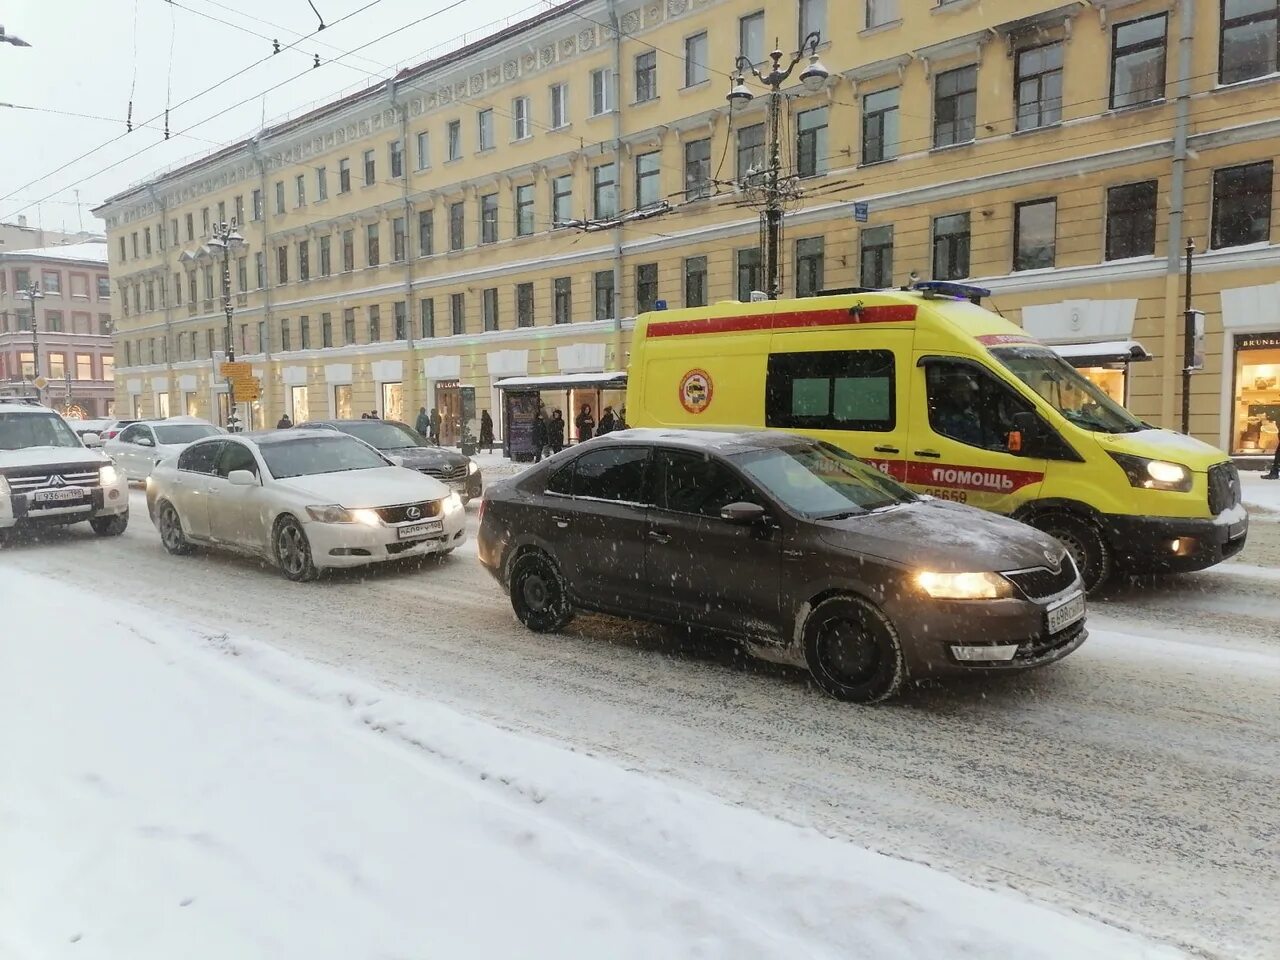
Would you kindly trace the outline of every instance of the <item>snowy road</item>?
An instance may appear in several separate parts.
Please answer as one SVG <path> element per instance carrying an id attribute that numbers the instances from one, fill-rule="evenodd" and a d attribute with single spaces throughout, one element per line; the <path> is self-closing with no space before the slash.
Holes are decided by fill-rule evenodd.
<path id="1" fill-rule="evenodd" d="M 673 641 L 661 631 L 590 617 L 577 620 L 566 637 L 534 636 L 516 625 L 505 599 L 467 551 L 447 561 L 293 586 L 253 563 L 216 554 L 177 559 L 165 555 L 136 492 L 134 524 L 119 541 L 95 541 L 79 529 L 3 552 L 0 560 L 165 611 L 179 611 L 213 631 L 249 635 L 371 681 L 688 784 L 769 814 L 992 885 L 1009 886 L 1213 957 L 1275 957 L 1280 946 L 1280 599 L 1280 521 L 1257 522 L 1238 564 L 1141 589 L 1124 588 L 1093 608 L 1091 641 L 1060 666 L 1022 677 L 953 683 L 911 693 L 900 702 L 875 709 L 850 708 L 817 695 L 798 674 L 738 661 L 715 645 Z"/>

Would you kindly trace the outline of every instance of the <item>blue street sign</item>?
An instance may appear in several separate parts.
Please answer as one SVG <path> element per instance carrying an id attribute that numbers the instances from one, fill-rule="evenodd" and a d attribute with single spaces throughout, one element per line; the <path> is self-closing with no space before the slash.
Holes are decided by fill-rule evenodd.
<path id="1" fill-rule="evenodd" d="M 854 202 L 854 217 L 856 222 L 867 222 L 869 218 L 869 204 L 866 202 Z"/>

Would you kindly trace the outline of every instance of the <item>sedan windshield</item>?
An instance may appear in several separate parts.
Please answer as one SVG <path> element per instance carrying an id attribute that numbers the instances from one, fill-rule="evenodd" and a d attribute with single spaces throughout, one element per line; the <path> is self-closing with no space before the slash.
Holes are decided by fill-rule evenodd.
<path id="1" fill-rule="evenodd" d="M 35 447 L 83 447 L 81 441 L 61 417 L 54 414 L 22 413 L 18 414 L 0 414 L 0 450 L 14 450 Z"/>
<path id="2" fill-rule="evenodd" d="M 831 444 L 816 443 L 754 451 L 734 459 L 746 474 L 794 513 L 813 519 L 833 519 L 857 514 L 918 499 L 910 491 L 876 469 Z"/>
<path id="3" fill-rule="evenodd" d="M 188 444 L 200 439 L 219 434 L 217 428 L 211 425 L 191 424 L 182 425 L 158 425 L 153 428 L 158 442 L 163 445 L 173 445 Z"/>
<path id="4" fill-rule="evenodd" d="M 1057 354 L 1042 348 L 1011 347 L 994 349 L 990 352 L 1023 382 L 1074 425 L 1093 432 L 1110 433 L 1127 433 L 1146 429 L 1141 422 Z"/>
<path id="5" fill-rule="evenodd" d="M 378 420 L 369 420 L 343 424 L 339 427 L 341 431 L 357 438 L 380 450 L 394 450 L 427 445 L 427 441 L 413 430 L 401 424 Z"/>
<path id="6" fill-rule="evenodd" d="M 330 437 L 305 437 L 261 444 L 260 451 L 272 475 L 275 479 L 388 467 L 388 462 L 368 446 L 341 434 Z"/>

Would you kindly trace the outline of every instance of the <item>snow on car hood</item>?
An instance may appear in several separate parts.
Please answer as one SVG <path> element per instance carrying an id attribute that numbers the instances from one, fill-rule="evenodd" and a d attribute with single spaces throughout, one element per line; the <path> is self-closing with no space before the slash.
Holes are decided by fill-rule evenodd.
<path id="1" fill-rule="evenodd" d="M 439 481 L 411 469 L 392 466 L 390 467 L 320 474 L 283 479 L 277 482 L 282 486 L 313 498 L 313 505 L 337 504 L 349 508 L 375 507 L 441 499 L 450 495 L 450 490 Z"/>
<path id="2" fill-rule="evenodd" d="M 13 467 L 25 467 L 55 465 L 72 465 L 101 466 L 111 462 L 106 456 L 83 447 L 32 447 L 23 449 L 0 451 L 0 470 Z"/>
<path id="3" fill-rule="evenodd" d="M 1206 472 L 1211 465 L 1228 460 L 1227 455 L 1215 447 L 1189 436 L 1168 430 L 1154 428 L 1131 433 L 1119 434 L 1095 434 L 1096 439 L 1105 450 L 1142 457 L 1167 460 L 1180 463 L 1197 472 Z"/>
<path id="4" fill-rule="evenodd" d="M 887 510 L 823 523 L 825 529 L 822 536 L 827 543 L 855 554 L 870 554 L 911 568 L 947 572 L 1007 571 L 1042 566 L 1056 567 L 1065 551 L 1056 540 L 1024 524 L 993 513 L 945 501 L 928 499 Z"/>
<path id="5" fill-rule="evenodd" d="M 401 458 L 406 466 L 418 469 L 426 467 L 464 467 L 470 460 L 462 454 L 439 447 L 425 446 L 418 446 L 385 451 L 388 455 Z"/>

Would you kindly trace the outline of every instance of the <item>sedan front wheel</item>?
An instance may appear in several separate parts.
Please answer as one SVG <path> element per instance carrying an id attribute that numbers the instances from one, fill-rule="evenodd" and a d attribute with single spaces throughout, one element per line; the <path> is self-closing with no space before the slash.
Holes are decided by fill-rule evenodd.
<path id="1" fill-rule="evenodd" d="M 313 562 L 309 541 L 299 522 L 293 516 L 286 516 L 277 521 L 273 538 L 276 560 L 283 574 L 292 581 L 299 582 L 314 580 L 318 575 L 318 571 Z"/>
<path id="2" fill-rule="evenodd" d="M 831 597 L 817 604 L 806 618 L 803 632 L 807 665 L 817 685 L 837 699 L 864 704 L 874 704 L 895 696 L 907 676 L 899 637 L 892 624 L 875 605 L 860 597 L 850 595 Z"/>
<path id="3" fill-rule="evenodd" d="M 536 632 L 557 632 L 572 620 L 573 612 L 564 580 L 551 558 L 541 551 L 525 553 L 516 559 L 511 569 L 510 582 L 510 596 L 514 612 L 522 624 Z"/>
<path id="4" fill-rule="evenodd" d="M 174 555 L 182 555 L 189 554 L 192 549 L 192 545 L 186 537 L 182 527 L 180 518 L 174 506 L 167 501 L 162 501 L 159 505 L 157 512 L 157 523 L 163 544 L 168 552 Z"/>

